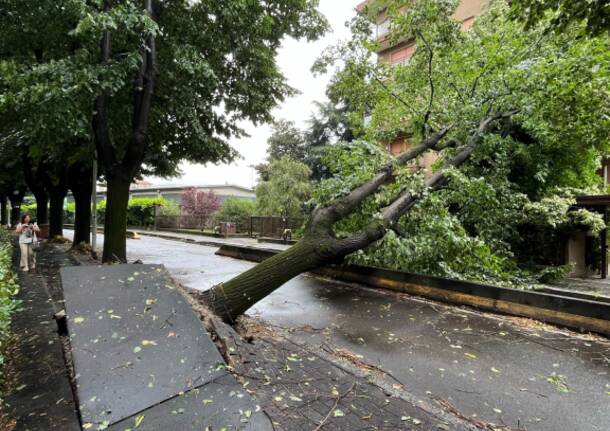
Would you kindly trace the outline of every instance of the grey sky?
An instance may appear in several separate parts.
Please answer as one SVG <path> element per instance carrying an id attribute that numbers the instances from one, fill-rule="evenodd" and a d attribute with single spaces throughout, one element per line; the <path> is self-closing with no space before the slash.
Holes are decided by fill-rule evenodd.
<path id="1" fill-rule="evenodd" d="M 337 41 L 349 37 L 349 31 L 344 24 L 355 15 L 355 7 L 362 0 L 321 0 L 320 9 L 330 22 L 333 30 L 314 43 L 289 39 L 284 42 L 277 59 L 279 65 L 291 86 L 299 90 L 301 94 L 289 99 L 273 112 L 274 117 L 291 120 L 303 127 L 312 112 L 314 100 L 325 100 L 325 89 L 330 76 L 313 76 L 309 70 L 322 50 Z M 256 127 L 244 123 L 244 127 L 251 136 L 230 142 L 239 151 L 243 158 L 230 165 L 195 165 L 186 163 L 182 165 L 183 177 L 169 179 L 149 178 L 148 180 L 156 184 L 183 184 L 187 185 L 208 184 L 236 184 L 249 187 L 253 185 L 254 177 L 253 169 L 248 166 L 264 161 L 266 149 L 266 141 L 270 134 L 270 129 L 268 125 Z"/>

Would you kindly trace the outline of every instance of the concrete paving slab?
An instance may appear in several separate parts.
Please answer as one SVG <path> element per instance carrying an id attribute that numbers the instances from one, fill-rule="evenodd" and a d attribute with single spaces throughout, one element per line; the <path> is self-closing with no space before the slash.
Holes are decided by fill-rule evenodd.
<path id="1" fill-rule="evenodd" d="M 53 320 L 54 308 L 42 278 L 37 273 L 25 273 L 19 272 L 19 281 L 21 288 L 18 298 L 22 301 L 22 310 L 17 312 L 13 317 L 11 328 L 17 340 L 13 359 L 15 370 L 15 388 L 12 392 L 3 394 L 7 414 L 16 420 L 15 430 L 55 430 L 76 431 L 80 429 L 69 381 L 63 358 L 61 346 L 56 324 Z"/>
<path id="2" fill-rule="evenodd" d="M 69 267 L 60 269 L 64 291 L 81 414 L 84 423 L 115 423 L 188 390 L 202 385 L 227 373 L 218 365 L 224 362 L 208 334 L 203 329 L 199 320 L 181 294 L 177 292 L 163 267 L 156 265 L 117 265 L 98 267 Z"/>
<path id="3" fill-rule="evenodd" d="M 123 431 L 127 429 L 135 429 L 139 431 L 182 430 L 190 429 L 197 430 L 240 430 L 259 431 L 272 429 L 270 421 L 262 411 L 252 400 L 249 395 L 237 381 L 230 375 L 224 375 L 200 388 L 196 388 L 128 418 L 110 427 L 108 431 Z"/>

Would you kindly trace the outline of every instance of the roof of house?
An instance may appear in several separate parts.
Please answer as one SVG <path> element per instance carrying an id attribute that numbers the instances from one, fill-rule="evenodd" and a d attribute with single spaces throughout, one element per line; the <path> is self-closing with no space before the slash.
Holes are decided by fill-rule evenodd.
<path id="1" fill-rule="evenodd" d="M 249 193 L 254 193 L 254 189 L 232 184 L 208 185 L 210 184 L 202 185 L 186 185 L 166 184 L 161 185 L 154 185 L 142 187 L 132 185 L 130 189 L 131 192 L 146 192 L 169 191 L 179 191 L 192 188 L 199 189 L 210 189 L 219 190 L 234 189 Z M 98 192 L 105 192 L 106 188 L 105 186 L 99 186 Z"/>

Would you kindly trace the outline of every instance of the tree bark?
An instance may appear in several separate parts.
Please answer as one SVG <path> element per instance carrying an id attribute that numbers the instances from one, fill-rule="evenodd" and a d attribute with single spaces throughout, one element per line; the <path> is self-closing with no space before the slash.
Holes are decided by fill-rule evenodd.
<path id="1" fill-rule="evenodd" d="M 48 223 L 48 212 L 49 196 L 46 187 L 50 181 L 47 170 L 47 166 L 42 162 L 38 162 L 35 166 L 28 155 L 24 153 L 23 160 L 23 164 L 24 178 L 28 187 L 35 197 L 37 207 L 36 208 L 36 220 L 39 225 Z"/>
<path id="2" fill-rule="evenodd" d="M 76 163 L 69 168 L 69 187 L 73 194 L 75 205 L 75 213 L 74 234 L 72 247 L 75 247 L 82 243 L 90 244 L 91 222 L 91 201 L 92 177 L 92 167 L 82 163 Z"/>
<path id="3" fill-rule="evenodd" d="M 197 294 L 198 298 L 211 308 L 214 313 L 229 323 L 234 323 L 234 319 L 256 303 L 271 293 L 277 288 L 299 274 L 317 268 L 332 258 L 332 244 L 326 243 L 324 239 L 318 241 L 314 238 L 302 240 L 284 252 L 273 256 L 265 260 L 251 269 L 224 283 L 220 284 L 209 290 Z"/>
<path id="4" fill-rule="evenodd" d="M 91 195 L 90 191 L 84 193 L 81 191 L 75 192 L 73 189 L 73 194 L 75 202 L 75 212 L 74 235 L 72 244 L 72 248 L 84 243 L 89 245 L 91 241 L 90 237 L 91 233 Z"/>
<path id="5" fill-rule="evenodd" d="M 125 178 L 118 175 L 107 179 L 107 197 L 105 213 L 104 230 L 104 242 L 102 260 L 104 262 L 113 262 L 115 261 L 126 262 L 126 240 L 127 218 L 127 210 L 131 180 L 129 177 Z"/>
<path id="6" fill-rule="evenodd" d="M 25 186 L 23 186 L 16 189 L 10 194 L 8 196 L 11 204 L 10 221 L 12 226 L 16 225 L 20 222 L 21 212 L 21 206 L 26 189 Z"/>
<path id="7" fill-rule="evenodd" d="M 33 192 L 36 202 L 37 207 L 36 208 L 36 221 L 39 225 L 48 223 L 48 213 L 49 197 L 45 190 L 40 191 L 40 190 L 35 193 Z"/>
<path id="8" fill-rule="evenodd" d="M 65 199 L 67 195 L 67 189 L 54 188 L 50 193 L 49 228 L 49 238 L 52 239 L 58 237 L 63 237 L 64 205 Z"/>
<path id="9" fill-rule="evenodd" d="M 64 204 L 68 191 L 68 171 L 67 166 L 60 162 L 58 162 L 54 167 L 54 172 L 51 172 L 52 175 L 50 180 L 46 187 L 49 195 L 50 204 L 49 211 L 49 238 L 52 239 L 56 237 L 63 237 L 64 208 Z"/>
<path id="10" fill-rule="evenodd" d="M 7 196 L 5 195 L 0 195 L 0 226 L 4 226 L 8 225 L 8 207 Z"/>

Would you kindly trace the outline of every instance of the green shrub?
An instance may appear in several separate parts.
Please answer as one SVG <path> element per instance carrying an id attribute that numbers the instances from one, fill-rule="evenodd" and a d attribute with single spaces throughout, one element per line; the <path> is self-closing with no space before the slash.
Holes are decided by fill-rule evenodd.
<path id="1" fill-rule="evenodd" d="M 169 216 L 178 216 L 181 214 L 181 210 L 178 204 L 177 204 L 173 201 L 169 200 L 165 200 L 165 202 L 159 209 L 158 215 Z"/>
<path id="2" fill-rule="evenodd" d="M 13 245 L 11 239 L 11 234 L 7 231 L 0 228 L 0 379 L 2 378 L 3 368 L 5 360 L 4 355 L 5 348 L 10 335 L 10 329 L 11 315 L 18 309 L 20 302 L 13 297 L 18 293 L 19 288 L 15 276 L 12 271 L 12 265 Z"/>
<path id="3" fill-rule="evenodd" d="M 252 216 L 256 213 L 257 206 L 256 201 L 236 198 L 227 198 L 215 214 L 216 220 L 223 222 L 231 222 L 236 223 L 240 222 L 245 218 Z"/>
<path id="4" fill-rule="evenodd" d="M 64 223 L 70 224 L 74 224 L 75 218 L 75 204 L 74 202 L 70 202 L 65 205 L 64 214 Z"/>
<path id="5" fill-rule="evenodd" d="M 166 210 L 170 212 L 174 212 L 177 216 L 179 213 L 179 209 L 175 203 L 164 198 L 133 198 L 128 201 L 127 220 L 127 226 L 133 226 L 146 227 L 154 225 L 154 206 L 159 204 L 161 213 Z M 104 223 L 105 219 L 106 200 L 103 200 L 97 203 L 97 220 L 100 225 Z"/>
<path id="6" fill-rule="evenodd" d="M 22 204 L 20 208 L 22 214 L 27 213 L 28 213 L 32 216 L 35 216 L 36 214 L 37 209 L 37 205 L 34 201 L 34 203 L 26 204 Z"/>

